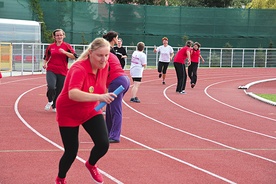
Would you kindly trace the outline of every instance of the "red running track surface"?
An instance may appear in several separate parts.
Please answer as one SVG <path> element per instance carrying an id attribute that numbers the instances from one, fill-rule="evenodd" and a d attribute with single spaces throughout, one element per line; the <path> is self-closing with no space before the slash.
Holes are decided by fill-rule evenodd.
<path id="1" fill-rule="evenodd" d="M 246 95 L 238 86 L 245 85 L 254 81 L 275 78 L 276 68 L 198 68 L 198 81 L 194 89 L 190 88 L 188 79 L 186 89 L 187 94 L 183 95 L 175 92 L 176 84 L 176 77 L 174 69 L 169 69 L 167 74 L 166 85 L 162 85 L 162 81 L 158 77 L 157 71 L 149 69 L 144 71 L 144 75 L 138 93 L 141 104 L 130 103 L 130 89 L 124 97 L 122 137 L 120 144 L 111 144 L 108 152 L 97 164 L 103 172 L 105 183 L 145 184 L 152 183 L 160 184 L 177 183 L 210 183 L 214 184 L 227 183 L 256 183 L 269 184 L 276 183 L 276 110 L 274 106 L 256 100 Z M 46 91 L 45 74 L 28 76 L 10 77 L 3 78 L 0 85 L 0 109 L 1 119 L 0 138 L 1 142 L 0 153 L 0 184 L 18 183 L 22 184 L 43 183 L 53 183 L 58 171 L 58 161 L 62 154 L 62 145 L 54 112 L 47 112 L 43 109 L 47 101 L 45 95 Z M 68 184 L 84 184 L 93 183 L 84 165 L 93 144 L 81 127 L 80 134 L 80 146 L 78 156 L 68 173 L 67 178 Z M 265 84 L 253 86 L 252 90 L 260 91 Z M 268 88 L 275 89 L 276 81 L 271 81 Z"/>

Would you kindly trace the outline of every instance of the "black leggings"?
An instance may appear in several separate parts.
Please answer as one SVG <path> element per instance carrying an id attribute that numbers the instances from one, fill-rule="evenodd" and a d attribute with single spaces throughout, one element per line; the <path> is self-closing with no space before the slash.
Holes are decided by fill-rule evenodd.
<path id="1" fill-rule="evenodd" d="M 107 152 L 109 147 L 109 143 L 107 130 L 103 115 L 96 115 L 96 116 L 92 118 L 84 123 L 82 125 L 86 131 L 90 136 L 94 143 L 94 147 L 92 148 L 90 153 L 89 162 L 91 165 L 95 165 L 100 158 L 104 156 Z M 58 177 L 63 178 L 65 178 L 67 173 L 75 159 L 77 155 L 79 144 L 79 137 L 78 139 L 79 131 L 79 126 L 77 127 L 59 127 L 61 136 L 65 151 L 59 162 L 59 170 Z"/>
<path id="2" fill-rule="evenodd" d="M 197 75 L 198 63 L 196 62 L 191 62 L 191 63 L 188 68 L 188 75 L 191 80 L 191 85 L 192 83 L 196 84 L 197 80 Z"/>
<path id="3" fill-rule="evenodd" d="M 54 101 L 53 102 L 52 108 L 56 108 L 56 100 L 62 89 L 64 84 L 65 78 L 65 76 L 64 75 L 56 74 L 50 71 L 47 71 L 46 75 L 47 87 L 48 88 L 47 91 L 46 95 L 48 99 L 48 102 Z"/>
<path id="4" fill-rule="evenodd" d="M 168 66 L 169 66 L 169 62 L 163 62 L 159 61 L 158 64 L 158 73 L 162 73 L 161 72 L 164 74 L 166 74 Z"/>
<path id="5" fill-rule="evenodd" d="M 180 92 L 184 90 L 185 90 L 187 77 L 186 69 L 185 64 L 177 63 L 179 62 L 174 62 L 174 65 L 177 77 L 177 83 L 176 92 Z"/>

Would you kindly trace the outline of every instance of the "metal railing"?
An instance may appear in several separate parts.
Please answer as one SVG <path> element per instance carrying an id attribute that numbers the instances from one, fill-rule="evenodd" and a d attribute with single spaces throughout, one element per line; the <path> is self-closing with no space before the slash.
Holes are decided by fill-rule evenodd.
<path id="1" fill-rule="evenodd" d="M 264 48 L 201 48 L 201 56 L 205 59 L 205 63 L 200 63 L 199 67 L 276 67 L 276 49 Z M 12 43 L 12 71 L 18 71 L 25 72 L 23 71 L 33 72 L 42 71 L 43 56 L 46 48 L 49 44 L 27 43 Z M 158 54 L 153 52 L 153 46 L 146 46 L 145 51 L 147 57 L 148 67 L 156 67 L 158 62 Z M 126 69 L 129 67 L 131 56 L 133 52 L 137 48 L 134 46 L 124 46 L 127 52 L 128 56 L 126 60 Z M 87 45 L 81 45 L 71 44 L 74 49 L 79 56 L 87 47 Z M 182 47 L 173 47 L 175 54 Z M 70 61 L 71 64 L 74 61 Z"/>

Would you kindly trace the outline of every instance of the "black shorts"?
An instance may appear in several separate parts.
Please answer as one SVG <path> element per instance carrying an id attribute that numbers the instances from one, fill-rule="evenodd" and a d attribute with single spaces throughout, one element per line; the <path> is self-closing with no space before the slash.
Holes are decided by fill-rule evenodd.
<path id="1" fill-rule="evenodd" d="M 142 78 L 140 77 L 133 77 L 132 80 L 137 82 L 141 82 Z"/>

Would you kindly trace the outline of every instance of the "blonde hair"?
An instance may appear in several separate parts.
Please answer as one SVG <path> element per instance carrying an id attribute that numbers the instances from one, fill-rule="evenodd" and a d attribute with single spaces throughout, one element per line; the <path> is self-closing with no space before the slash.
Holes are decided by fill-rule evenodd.
<path id="1" fill-rule="evenodd" d="M 96 50 L 103 47 L 110 47 L 110 44 L 106 39 L 102 38 L 97 38 L 95 39 L 91 42 L 86 50 L 82 52 L 82 53 L 78 58 L 76 61 L 76 62 L 82 60 L 86 59 L 88 58 L 89 50 L 95 51 Z"/>

